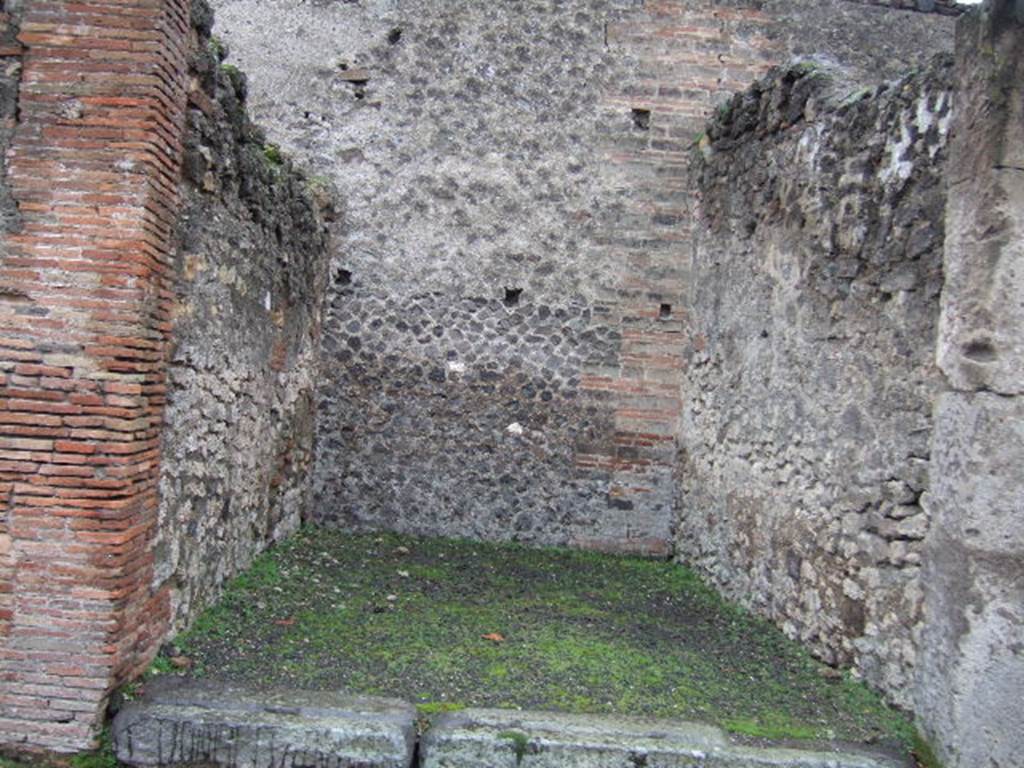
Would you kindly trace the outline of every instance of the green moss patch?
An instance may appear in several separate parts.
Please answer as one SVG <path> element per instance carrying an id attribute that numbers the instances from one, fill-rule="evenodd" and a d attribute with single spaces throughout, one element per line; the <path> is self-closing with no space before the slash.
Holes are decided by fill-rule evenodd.
<path id="1" fill-rule="evenodd" d="M 907 721 L 857 681 L 836 677 L 772 626 L 722 599 L 685 568 L 665 562 L 581 552 L 383 535 L 352 536 L 310 528 L 265 555 L 229 586 L 221 602 L 203 614 L 179 644 L 195 663 L 193 673 L 256 685 L 332 689 L 400 697 L 417 703 L 424 716 L 471 706 L 636 714 L 711 722 L 753 739 L 837 739 L 911 747 L 912 730 Z"/>

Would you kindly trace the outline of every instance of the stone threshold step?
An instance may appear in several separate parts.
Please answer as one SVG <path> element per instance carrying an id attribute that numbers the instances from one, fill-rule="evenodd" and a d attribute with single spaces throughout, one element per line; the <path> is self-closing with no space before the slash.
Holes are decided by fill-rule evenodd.
<path id="1" fill-rule="evenodd" d="M 421 739 L 419 768 L 811 768 L 895 768 L 909 764 L 890 756 L 849 751 L 823 751 L 777 747 L 753 747 L 735 743 L 719 728 L 701 724 L 621 716 L 575 715 L 546 712 L 523 712 L 489 709 L 469 709 L 441 716 Z"/>
<path id="2" fill-rule="evenodd" d="M 908 763 L 887 755 L 849 750 L 837 751 L 751 746 L 734 743 L 721 729 L 699 724 L 631 717 L 473 709 L 441 715 L 418 741 L 415 707 L 402 701 L 329 692 L 290 691 L 264 692 L 206 682 L 184 682 L 151 687 L 143 699 L 126 705 L 114 719 L 112 734 L 117 758 L 129 766 L 171 768 L 494 768 L 906 768 Z"/>
<path id="3" fill-rule="evenodd" d="M 143 699 L 125 705 L 114 718 L 111 734 L 116 756 L 124 765 L 173 768 L 411 768 L 416 748 L 416 709 L 403 701 L 325 692 L 297 691 L 257 691 L 237 686 L 167 678 L 148 683 Z"/>

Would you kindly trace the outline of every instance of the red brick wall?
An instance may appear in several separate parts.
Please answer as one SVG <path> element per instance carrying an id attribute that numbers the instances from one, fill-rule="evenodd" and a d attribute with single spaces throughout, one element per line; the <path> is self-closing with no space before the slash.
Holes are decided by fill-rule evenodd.
<path id="1" fill-rule="evenodd" d="M 151 592 L 158 444 L 164 400 L 165 348 L 170 306 L 168 242 L 175 212 L 183 117 L 188 14 L 185 0 L 32 0 L 25 9 L 19 39 L 25 47 L 17 129 L 8 157 L 8 182 L 21 214 L 21 230 L 8 236 L 0 271 L 0 589 L 8 597 L 0 611 L 0 744 L 73 750 L 88 746 L 108 691 L 146 664 L 168 620 L 166 594 Z"/>
<path id="2" fill-rule="evenodd" d="M 17 107 L 17 89 L 20 76 L 22 47 L 16 40 L 19 19 L 17 14 L 0 12 L 0 154 L 0 220 L 0 232 L 13 226 L 16 212 L 4 181 L 6 177 L 6 153 L 16 121 Z M 11 543 L 6 516 L 0 513 L 0 638 L 6 636 L 10 628 L 13 561 L 11 555 Z M 4 250 L 0 250 L 0 259 L 3 259 Z"/>
<path id="3" fill-rule="evenodd" d="M 618 368 L 585 371 L 583 386 L 591 397 L 614 411 L 614 436 L 577 451 L 576 462 L 580 470 L 597 469 L 613 473 L 612 494 L 632 520 L 625 529 L 637 535 L 618 542 L 576 542 L 602 549 L 618 549 L 649 554 L 669 554 L 673 546 L 669 525 L 677 481 L 676 441 L 682 405 L 680 385 L 688 336 L 686 296 L 691 201 L 686 178 L 689 151 L 714 107 L 723 98 L 747 87 L 781 57 L 779 49 L 762 32 L 772 21 L 759 10 L 719 7 L 692 0 L 648 0 L 641 11 L 607 27 L 608 45 L 638 60 L 638 78 L 607 94 L 603 108 L 609 115 L 646 111 L 647 128 L 632 125 L 629 130 L 612 133 L 601 151 L 628 194 L 629 215 L 606 229 L 599 244 L 627 265 L 623 282 L 607 288 L 603 309 L 622 329 Z"/>

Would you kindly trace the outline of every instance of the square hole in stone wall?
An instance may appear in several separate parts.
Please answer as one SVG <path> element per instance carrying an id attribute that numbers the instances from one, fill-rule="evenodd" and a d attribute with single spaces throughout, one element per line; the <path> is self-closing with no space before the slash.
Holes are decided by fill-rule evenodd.
<path id="1" fill-rule="evenodd" d="M 659 319 L 670 319 L 672 316 L 672 305 L 667 303 L 662 303 L 659 308 Z"/>
<path id="2" fill-rule="evenodd" d="M 646 131 L 650 129 L 651 121 L 651 112 L 649 109 L 637 108 L 633 108 L 631 111 L 634 127 L 640 130 Z"/>
<path id="3" fill-rule="evenodd" d="M 504 300 L 503 301 L 506 307 L 513 307 L 519 304 L 520 299 L 523 292 L 523 288 L 505 288 Z"/>

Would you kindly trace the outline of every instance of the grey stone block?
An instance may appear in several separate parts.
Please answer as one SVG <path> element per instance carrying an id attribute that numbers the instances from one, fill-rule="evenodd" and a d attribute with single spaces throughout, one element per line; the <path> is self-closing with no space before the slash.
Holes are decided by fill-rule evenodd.
<path id="1" fill-rule="evenodd" d="M 414 707 L 401 701 L 324 692 L 281 691 L 270 693 L 212 684 L 192 683 L 163 687 L 121 710 L 113 722 L 113 741 L 118 759 L 130 766 L 196 766 L 224 768 L 408 768 L 412 763 L 416 739 Z"/>
<path id="2" fill-rule="evenodd" d="M 443 716 L 422 739 L 420 768 L 640 768 L 757 768 L 775 766 L 790 768 L 893 768 L 902 762 L 877 755 L 780 748 L 751 747 L 733 744 L 720 729 L 706 725 L 639 718 L 486 710 L 468 710 Z"/>

